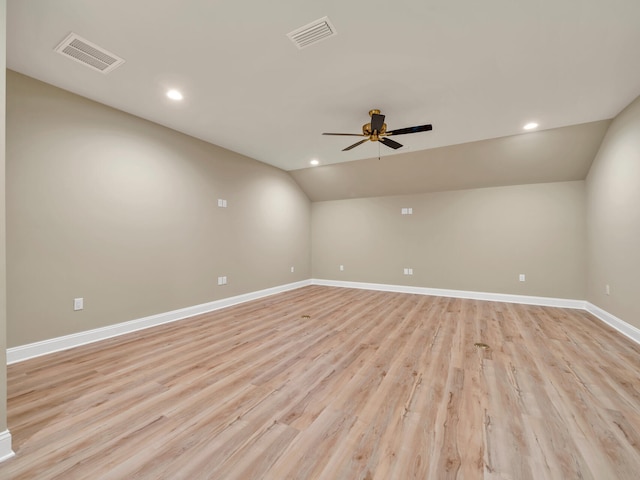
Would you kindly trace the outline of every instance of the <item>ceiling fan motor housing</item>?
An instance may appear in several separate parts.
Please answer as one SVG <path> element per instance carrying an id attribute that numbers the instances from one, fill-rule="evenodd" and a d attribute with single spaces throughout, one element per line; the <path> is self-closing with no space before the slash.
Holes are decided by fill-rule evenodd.
<path id="1" fill-rule="evenodd" d="M 386 123 L 383 123 L 382 127 L 378 133 L 374 134 L 376 132 L 373 132 L 371 127 L 371 123 L 367 123 L 362 126 L 363 135 L 371 137 L 369 140 L 374 141 L 378 140 L 378 137 L 386 134 L 386 131 L 387 127 Z"/>

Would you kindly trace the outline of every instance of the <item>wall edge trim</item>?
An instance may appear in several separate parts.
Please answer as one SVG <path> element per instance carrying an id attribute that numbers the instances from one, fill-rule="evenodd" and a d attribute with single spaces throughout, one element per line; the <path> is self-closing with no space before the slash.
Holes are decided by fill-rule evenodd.
<path id="1" fill-rule="evenodd" d="M 317 279 L 312 279 L 312 284 L 316 285 L 384 291 L 449 297 L 523 304 L 585 310 L 600 320 L 640 345 L 640 330 L 632 325 L 587 301 L 581 300 L 556 298 L 493 293 L 442 289 L 396 285 Z"/>
<path id="2" fill-rule="evenodd" d="M 612 314 L 589 302 L 586 302 L 585 310 L 586 310 L 600 320 L 616 330 L 638 344 L 640 344 L 640 330 L 634 326 L 629 324 Z"/>
<path id="3" fill-rule="evenodd" d="M 159 325 L 172 322 L 246 302 L 310 285 L 338 287 L 459 298 L 522 304 L 586 310 L 597 318 L 640 345 L 640 330 L 591 303 L 581 300 L 469 291 L 397 285 L 318 279 L 309 279 L 240 295 L 137 319 L 121 323 L 7 349 L 7 365 L 118 336 Z M 11 437 L 8 430 L 0 433 L 0 461 L 14 456 L 11 450 Z"/>
<path id="4" fill-rule="evenodd" d="M 163 324 L 180 320 L 257 299 L 310 285 L 312 280 L 305 280 L 247 293 L 202 304 L 166 312 L 90 330 L 32 343 L 7 349 L 7 361 L 8 365 L 56 352 L 88 344 Z"/>
<path id="5" fill-rule="evenodd" d="M 13 451 L 11 446 L 12 438 L 8 429 L 4 431 L 0 432 L 0 463 L 16 455 Z"/>
<path id="6" fill-rule="evenodd" d="M 585 309 L 585 301 L 580 300 L 508 294 L 445 289 L 421 287 L 383 284 L 341 281 L 318 279 L 313 279 L 312 284 L 317 285 L 341 287 L 415 294 L 457 298 L 481 300 L 532 305 L 547 306 L 563 308 Z"/>

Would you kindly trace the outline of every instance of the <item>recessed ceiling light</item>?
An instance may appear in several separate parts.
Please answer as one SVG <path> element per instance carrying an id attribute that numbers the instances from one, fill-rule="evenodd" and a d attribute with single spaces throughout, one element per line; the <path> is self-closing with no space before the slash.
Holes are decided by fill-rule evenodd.
<path id="1" fill-rule="evenodd" d="M 538 124 L 534 122 L 530 122 L 523 126 L 524 130 L 532 130 L 537 128 L 538 126 Z"/>
<path id="2" fill-rule="evenodd" d="M 315 159 L 312 159 L 310 162 L 310 163 L 312 166 L 316 166 L 320 164 L 319 160 Z"/>
<path id="3" fill-rule="evenodd" d="M 166 92 L 167 97 L 173 100 L 181 100 L 183 99 L 183 95 L 178 90 L 172 89 Z"/>

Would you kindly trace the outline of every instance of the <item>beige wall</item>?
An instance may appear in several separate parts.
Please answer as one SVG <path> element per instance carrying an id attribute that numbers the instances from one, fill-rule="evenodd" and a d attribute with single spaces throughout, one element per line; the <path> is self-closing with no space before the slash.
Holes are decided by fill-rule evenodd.
<path id="1" fill-rule="evenodd" d="M 7 132 L 8 270 L 8 346 L 16 346 L 313 277 L 328 279 L 582 299 L 587 297 L 587 264 L 589 269 L 588 300 L 637 326 L 638 315 L 632 301 L 639 284 L 631 272 L 640 262 L 635 244 L 638 234 L 638 153 L 639 100 L 614 121 L 586 182 L 565 182 L 311 203 L 286 172 L 93 102 L 13 72 L 8 72 Z M 85 311 L 72 310 L 73 297 L 85 298 Z M 229 278 L 229 286 L 218 287 L 215 279 L 222 274 Z M 218 197 L 228 200 L 228 209 L 217 208 Z M 412 216 L 399 215 L 402 207 L 413 207 Z M 404 267 L 414 268 L 414 276 L 403 276 Z M 604 296 L 605 283 L 611 284 L 612 296 Z M 528 275 L 525 283 L 517 281 L 519 272 Z M 587 262 L 587 222 L 589 234 L 589 253 Z"/>
<path id="2" fill-rule="evenodd" d="M 6 85 L 5 76 L 0 75 L 0 433 L 7 429 L 6 406 L 7 391 L 6 386 L 6 341 L 7 337 L 6 318 L 6 243 L 5 192 L 5 97 Z M 0 71 L 4 72 L 6 63 L 6 0 L 0 0 Z"/>
<path id="3" fill-rule="evenodd" d="M 615 118 L 605 137 L 587 178 L 588 266 L 588 301 L 640 329 L 640 305 L 638 298 L 640 291 L 640 96 L 635 101 Z M 606 284 L 610 285 L 610 295 L 605 294 Z"/>
<path id="4" fill-rule="evenodd" d="M 338 280 L 553 297 L 584 300 L 586 293 L 585 190 L 583 181 L 571 182 L 489 188 L 405 196 L 385 197 L 318 202 L 312 204 L 312 264 L 314 278 Z M 402 207 L 411 207 L 414 215 L 401 215 Z M 402 275 L 404 267 L 413 269 L 413 276 Z M 519 273 L 526 273 L 526 282 L 519 282 Z M 345 271 L 339 272 L 339 264 L 344 264 Z"/>
<path id="5" fill-rule="evenodd" d="M 9 71 L 7 79 L 7 200 L 8 346 L 17 346 L 310 278 L 310 201 L 286 172 Z M 74 313 L 73 298 L 84 297 L 85 309 Z M 228 286 L 217 286 L 217 276 L 228 276 Z M 227 199 L 228 209 L 218 208 L 217 199 Z"/>

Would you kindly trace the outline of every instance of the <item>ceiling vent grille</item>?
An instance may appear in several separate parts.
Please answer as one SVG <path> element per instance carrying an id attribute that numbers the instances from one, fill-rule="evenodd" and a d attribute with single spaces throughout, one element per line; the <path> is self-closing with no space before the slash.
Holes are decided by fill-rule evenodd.
<path id="1" fill-rule="evenodd" d="M 327 16 L 322 18 L 291 32 L 287 35 L 299 49 L 302 49 L 332 36 L 337 35 L 337 31 L 331 23 Z"/>
<path id="2" fill-rule="evenodd" d="M 104 74 L 107 74 L 125 62 L 125 60 L 102 48 L 80 37 L 74 33 L 72 33 L 55 48 L 56 52 L 73 60 L 89 67 Z"/>

